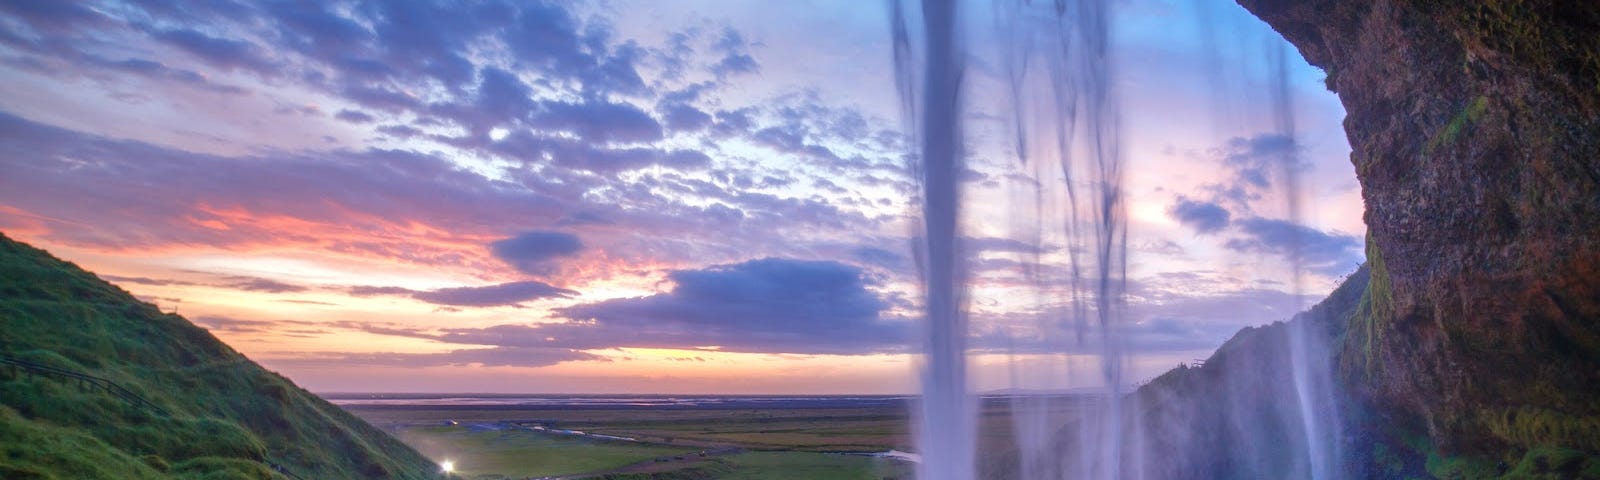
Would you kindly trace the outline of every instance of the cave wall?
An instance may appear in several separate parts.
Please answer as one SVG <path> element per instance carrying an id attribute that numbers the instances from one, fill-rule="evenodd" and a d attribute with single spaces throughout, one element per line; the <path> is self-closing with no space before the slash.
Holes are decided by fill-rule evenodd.
<path id="1" fill-rule="evenodd" d="M 1594 1 L 1238 0 L 1295 45 L 1310 63 L 1325 70 L 1348 115 L 1344 123 L 1365 202 L 1371 284 L 1343 340 L 1342 371 L 1345 384 L 1371 405 L 1417 421 L 1440 450 L 1472 455 L 1552 444 L 1600 453 L 1600 4 Z"/>

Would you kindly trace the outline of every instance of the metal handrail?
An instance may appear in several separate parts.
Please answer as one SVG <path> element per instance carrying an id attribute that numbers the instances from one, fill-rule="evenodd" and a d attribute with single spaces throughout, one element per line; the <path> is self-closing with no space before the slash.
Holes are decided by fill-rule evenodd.
<path id="1" fill-rule="evenodd" d="M 59 376 L 77 380 L 84 384 L 99 388 L 128 403 L 152 410 L 164 416 L 170 416 L 169 412 L 113 381 L 104 378 L 24 360 L 0 356 L 0 365 L 6 365 L 26 370 L 31 373 Z"/>

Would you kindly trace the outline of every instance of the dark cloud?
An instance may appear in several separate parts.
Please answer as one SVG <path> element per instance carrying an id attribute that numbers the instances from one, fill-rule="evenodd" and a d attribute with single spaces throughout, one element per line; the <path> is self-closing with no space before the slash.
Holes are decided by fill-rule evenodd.
<path id="1" fill-rule="evenodd" d="M 424 1 L 371 2 L 359 9 L 372 23 L 372 28 L 381 51 L 383 64 L 397 70 L 397 76 L 412 82 L 418 77 L 435 79 L 448 88 L 460 89 L 470 82 L 476 69 L 465 56 L 468 45 L 483 33 L 491 31 L 505 17 L 493 15 L 500 5 L 491 4 L 453 5 Z"/>
<path id="2" fill-rule="evenodd" d="M 552 273 L 554 268 L 553 260 L 574 255 L 583 249 L 583 244 L 577 236 L 570 233 L 553 231 L 530 231 L 509 238 L 494 242 L 490 246 L 494 255 L 523 272 L 532 275 L 547 275 Z"/>
<path id="3" fill-rule="evenodd" d="M 422 291 L 402 287 L 384 286 L 353 286 L 346 289 L 349 294 L 360 297 L 377 296 L 404 296 L 428 303 L 445 306 L 468 307 L 514 306 L 526 301 L 548 298 L 568 298 L 579 294 L 578 292 L 557 287 L 539 281 L 520 281 L 486 286 L 445 288 L 436 290 Z"/>
<path id="4" fill-rule="evenodd" d="M 329 252 L 378 255 L 426 264 L 470 265 L 460 252 L 420 250 L 414 242 L 388 235 L 328 236 L 334 232 L 376 232 L 389 228 L 387 222 L 420 222 L 447 231 L 473 231 L 485 225 L 557 221 L 574 204 L 484 177 L 437 157 L 393 150 L 337 151 L 314 154 L 276 153 L 271 156 L 225 157 L 184 152 L 137 142 L 109 139 L 37 124 L 8 114 L 0 115 L 0 183 L 7 205 L 48 218 L 71 218 L 73 222 L 52 222 L 49 238 L 66 244 L 134 248 L 181 243 L 223 247 L 269 241 L 308 244 Z M 273 225 L 271 218 L 290 218 L 302 225 L 320 226 L 324 231 L 312 232 Z"/>
<path id="5" fill-rule="evenodd" d="M 1111 327 L 1124 342 L 1120 347 L 1141 352 L 1206 352 L 1214 349 L 1240 329 L 1288 319 L 1316 301 L 1319 295 L 1295 295 L 1276 289 L 1235 287 L 1240 280 L 1215 272 L 1194 271 L 1190 272 L 1167 272 L 1128 282 L 1128 306 Z M 974 319 L 973 347 L 982 351 L 1097 353 L 1104 351 L 1099 328 L 1094 322 L 1095 311 L 1093 305 L 1076 312 L 1069 303 L 1047 307 L 1042 315 L 1023 313 L 977 314 Z"/>
<path id="6" fill-rule="evenodd" d="M 1348 273 L 1363 261 L 1364 255 L 1361 251 L 1361 241 L 1356 236 L 1325 232 L 1283 220 L 1254 217 L 1237 220 L 1238 231 L 1244 236 L 1227 240 L 1225 247 L 1243 253 L 1257 253 L 1283 255 L 1290 260 L 1300 262 L 1305 269 L 1330 277 Z"/>
<path id="7" fill-rule="evenodd" d="M 577 212 L 562 218 L 555 224 L 559 226 L 607 225 L 615 224 L 614 222 L 601 215 L 591 212 Z"/>
<path id="8" fill-rule="evenodd" d="M 526 131 L 512 133 L 486 147 L 492 152 L 528 163 L 541 164 L 547 159 L 559 166 L 599 173 L 612 173 L 660 165 L 680 170 L 693 170 L 705 167 L 711 163 L 711 159 L 704 153 L 692 150 L 672 150 L 649 147 L 612 148 L 596 146 L 567 139 L 536 136 Z"/>
<path id="9" fill-rule="evenodd" d="M 244 276 L 230 276 L 225 278 L 224 282 L 215 286 L 255 292 L 272 293 L 293 293 L 307 291 L 308 287 L 290 284 L 274 280 L 256 277 Z"/>
<path id="10" fill-rule="evenodd" d="M 350 295 L 359 297 L 382 296 L 409 296 L 418 292 L 415 290 L 401 287 L 387 286 L 353 286 L 345 289 Z"/>
<path id="11" fill-rule="evenodd" d="M 866 246 L 851 249 L 850 254 L 857 260 L 866 264 L 878 266 L 890 271 L 899 272 L 907 268 L 908 261 L 905 255 L 876 247 Z"/>
<path id="12" fill-rule="evenodd" d="M 370 115 L 359 111 L 344 109 L 338 112 L 335 116 L 337 119 L 352 123 L 363 124 L 374 122 L 376 118 Z"/>
<path id="13" fill-rule="evenodd" d="M 1186 250 L 1180 245 L 1170 240 L 1162 239 L 1144 241 L 1131 246 L 1132 249 L 1139 252 L 1163 255 L 1180 256 L 1185 254 Z"/>
<path id="14" fill-rule="evenodd" d="M 90 55 L 83 55 L 75 58 L 78 63 L 120 72 L 159 82 L 170 82 L 225 94 L 242 94 L 247 92 L 240 87 L 217 83 L 197 72 L 170 67 L 163 63 L 146 59 L 132 58 L 114 61 Z"/>
<path id="15" fill-rule="evenodd" d="M 588 141 L 597 143 L 618 142 L 651 142 L 663 139 L 663 127 L 657 120 L 641 109 L 629 104 L 598 101 L 581 103 L 553 102 L 542 102 L 538 111 L 528 121 L 529 126 L 549 131 L 568 132 Z"/>
<path id="16" fill-rule="evenodd" d="M 207 63 L 225 69 L 243 69 L 269 76 L 277 74 L 278 66 L 264 56 L 261 48 L 251 42 L 213 37 L 191 29 L 176 29 L 172 30 L 159 30 L 151 32 L 152 37 L 162 42 L 176 47 L 203 60 Z"/>
<path id="17" fill-rule="evenodd" d="M 679 104 L 663 107 L 662 112 L 666 127 L 672 131 L 689 132 L 702 130 L 712 124 L 712 117 L 703 111 L 688 105 Z"/>
<path id="18" fill-rule="evenodd" d="M 513 125 L 526 120 L 538 106 L 532 98 L 532 90 L 513 73 L 496 68 L 484 68 L 479 73 L 479 82 L 476 88 L 475 99 L 469 103 L 448 103 L 431 106 L 429 111 L 459 121 L 476 135 L 486 135 L 490 128 L 500 125 Z"/>
<path id="19" fill-rule="evenodd" d="M 759 71 L 759 65 L 755 59 L 748 54 L 748 43 L 739 31 L 727 26 L 713 45 L 713 48 L 722 53 L 723 57 L 712 68 L 712 72 L 718 76 L 723 77 L 739 74 L 753 73 Z"/>
<path id="20" fill-rule="evenodd" d="M 1229 140 L 1225 148 L 1223 159 L 1226 165 L 1234 169 L 1237 175 L 1237 180 L 1258 188 L 1269 188 L 1272 183 L 1269 177 L 1274 165 L 1290 160 L 1292 155 L 1298 147 L 1292 137 L 1276 134 L 1261 134 L 1250 138 L 1237 137 Z"/>
<path id="21" fill-rule="evenodd" d="M 646 344 L 619 343 L 612 346 L 649 346 L 682 348 L 715 345 L 729 351 L 812 353 L 865 353 L 900 349 L 905 338 L 902 325 L 880 318 L 888 304 L 867 288 L 867 280 L 858 267 L 832 262 L 769 258 L 698 270 L 675 270 L 667 276 L 674 286 L 670 292 L 646 297 L 611 300 L 559 309 L 558 314 L 573 319 L 573 323 L 527 327 L 527 338 L 581 341 L 587 338 L 604 344 L 603 337 L 592 337 L 596 332 Z"/>
<path id="22" fill-rule="evenodd" d="M 75 31 L 83 28 L 100 27 L 110 23 L 109 19 L 97 11 L 77 2 L 68 2 L 49 0 L 18 0 L 14 1 L 0 2 L 0 11 L 19 19 L 38 34 L 62 34 Z"/>
<path id="23" fill-rule="evenodd" d="M 214 332 L 249 333 L 261 333 L 269 331 L 280 325 L 278 321 L 248 320 L 217 316 L 200 316 L 192 319 L 194 323 Z"/>
<path id="24" fill-rule="evenodd" d="M 486 348 L 460 349 L 442 353 L 373 353 L 351 354 L 316 354 L 287 358 L 263 359 L 263 363 L 274 368 L 320 368 L 329 365 L 356 366 L 374 366 L 420 368 L 424 367 L 478 365 L 490 367 L 541 367 L 572 361 L 607 360 L 603 357 L 570 349 L 538 347 L 494 347 Z"/>
<path id="25" fill-rule="evenodd" d="M 720 76 L 727 76 L 752 73 L 759 71 L 759 65 L 755 59 L 746 53 L 726 56 L 713 67 L 713 72 Z"/>
<path id="26" fill-rule="evenodd" d="M 221 281 L 213 283 L 201 283 L 183 280 L 120 276 L 116 275 L 98 275 L 109 282 L 119 283 L 158 286 L 204 286 L 267 293 L 296 293 L 311 290 L 307 287 L 259 277 L 234 275 L 222 277 Z"/>
<path id="27" fill-rule="evenodd" d="M 1180 223 L 1193 228 L 1198 233 L 1206 234 L 1218 232 L 1228 226 L 1231 215 L 1229 211 L 1216 203 L 1196 201 L 1180 197 L 1174 205 L 1167 211 Z"/>
<path id="28" fill-rule="evenodd" d="M 146 277 L 134 277 L 103 274 L 96 274 L 101 278 L 109 282 L 157 286 L 184 286 L 195 285 L 194 282 L 170 279 L 158 279 Z"/>
<path id="29" fill-rule="evenodd" d="M 997 237 L 964 237 L 962 241 L 964 246 L 973 253 L 988 252 L 1027 253 L 1036 253 L 1049 249 L 1036 244 L 1013 239 Z"/>
<path id="30" fill-rule="evenodd" d="M 504 40 L 521 65 L 544 73 L 547 77 L 578 82 L 585 96 L 594 97 L 609 93 L 638 94 L 647 92 L 648 88 L 637 70 L 637 64 L 647 55 L 644 49 L 631 42 L 613 43 L 611 29 L 604 22 L 594 22 L 584 25 L 563 6 L 545 2 L 534 2 L 521 6 L 515 21 L 506 31 Z"/>
<path id="31" fill-rule="evenodd" d="M 330 2 L 270 2 L 262 7 L 274 18 L 280 44 L 313 58 L 348 67 L 377 62 L 369 58 L 376 53 L 370 46 L 376 35 L 364 25 L 328 8 L 333 6 Z M 365 70 L 373 74 L 379 71 L 357 67 L 348 69 L 358 72 Z"/>

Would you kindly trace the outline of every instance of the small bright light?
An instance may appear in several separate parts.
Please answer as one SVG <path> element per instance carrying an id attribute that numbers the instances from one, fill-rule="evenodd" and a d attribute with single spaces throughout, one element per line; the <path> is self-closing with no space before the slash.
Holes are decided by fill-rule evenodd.
<path id="1" fill-rule="evenodd" d="M 440 463 L 443 472 L 448 473 L 453 472 L 454 468 L 453 462 L 447 460 Z"/>

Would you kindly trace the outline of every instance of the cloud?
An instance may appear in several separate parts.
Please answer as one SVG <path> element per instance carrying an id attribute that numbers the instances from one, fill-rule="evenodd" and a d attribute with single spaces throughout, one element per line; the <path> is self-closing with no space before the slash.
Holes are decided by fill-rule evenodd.
<path id="1" fill-rule="evenodd" d="M 341 109 L 335 116 L 337 119 L 352 123 L 363 124 L 374 122 L 376 118 L 366 113 L 358 111 L 346 109 Z"/>
<path id="2" fill-rule="evenodd" d="M 678 104 L 662 108 L 666 127 L 672 131 L 689 132 L 702 130 L 712 124 L 712 117 L 705 112 L 688 105 Z"/>
<path id="3" fill-rule="evenodd" d="M 276 74 L 278 67 L 274 63 L 262 56 L 260 47 L 250 42 L 213 37 L 197 31 L 188 29 L 176 29 L 172 30 L 152 30 L 151 35 L 157 40 L 174 46 L 215 66 L 227 69 L 246 69 L 268 76 Z"/>
<path id="4" fill-rule="evenodd" d="M 1179 222 L 1194 229 L 1197 233 L 1206 234 L 1218 232 L 1228 226 L 1231 215 L 1229 211 L 1216 203 L 1191 200 L 1180 196 L 1175 204 L 1167 211 Z"/>
<path id="5" fill-rule="evenodd" d="M 1034 244 L 1013 239 L 998 237 L 963 237 L 963 245 L 974 253 L 983 252 L 1033 253 L 1049 249 Z"/>
<path id="6" fill-rule="evenodd" d="M 192 319 L 194 323 L 214 332 L 251 333 L 261 333 L 270 331 L 273 327 L 280 326 L 279 322 L 274 321 L 237 319 L 229 317 L 213 316 L 200 316 Z"/>
<path id="7" fill-rule="evenodd" d="M 98 275 L 109 282 L 155 286 L 202 286 L 233 289 L 246 291 L 268 293 L 295 293 L 309 291 L 308 287 L 286 283 L 280 281 L 257 277 L 236 275 L 222 277 L 221 281 L 216 283 L 201 283 L 183 280 L 111 275 Z"/>
<path id="8" fill-rule="evenodd" d="M 695 170 L 710 165 L 711 159 L 706 154 L 695 150 L 642 147 L 614 148 L 594 145 L 569 139 L 538 136 L 525 131 L 518 131 L 488 145 L 489 151 L 530 164 L 554 164 L 563 167 L 599 173 L 612 173 L 654 166 L 668 167 L 680 170 Z"/>
<path id="9" fill-rule="evenodd" d="M 395 150 L 341 151 L 309 153 L 276 152 L 268 156 L 227 157 L 186 152 L 133 141 L 117 140 L 46 126 L 0 112 L 0 180 L 6 205 L 49 219 L 71 219 L 48 224 L 52 240 L 80 246 L 135 248 L 182 244 L 233 247 L 264 244 L 312 246 L 318 250 L 357 255 L 376 255 L 420 264 L 446 264 L 493 268 L 465 255 L 482 255 L 482 243 L 457 241 L 448 236 L 396 236 L 409 225 L 428 224 L 440 232 L 468 233 L 485 230 L 484 225 L 555 221 L 581 204 L 478 175 L 439 157 Z M 583 205 L 585 210 L 609 211 L 597 205 Z"/>
<path id="10" fill-rule="evenodd" d="M 102 274 L 96 274 L 101 278 L 109 282 L 157 286 L 182 286 L 195 285 L 195 283 L 186 281 L 170 279 L 158 279 L 146 277 L 136 277 Z"/>
<path id="11" fill-rule="evenodd" d="M 1178 256 L 1184 255 L 1186 251 L 1182 246 L 1170 240 L 1164 239 L 1156 239 L 1152 240 L 1147 240 L 1130 246 L 1130 248 L 1138 252 L 1161 255 Z"/>
<path id="12" fill-rule="evenodd" d="M 1272 183 L 1268 177 L 1274 163 L 1281 164 L 1299 148 L 1291 137 L 1273 133 L 1267 133 L 1248 138 L 1236 137 L 1229 140 L 1225 150 L 1224 163 L 1235 170 L 1239 181 L 1260 188 L 1269 188 Z"/>
<path id="13" fill-rule="evenodd" d="M 572 361 L 606 360 L 605 357 L 571 349 L 538 347 L 494 347 L 484 348 L 459 349 L 441 353 L 398 353 L 310 354 L 284 358 L 263 359 L 263 363 L 276 368 L 295 367 L 318 368 L 330 365 L 353 366 L 375 366 L 420 368 L 442 366 L 480 365 L 488 367 L 541 367 Z"/>
<path id="14" fill-rule="evenodd" d="M 505 325 L 496 330 L 456 331 L 441 338 L 447 341 L 501 345 L 512 342 L 587 348 L 627 346 L 670 348 L 720 347 L 724 351 L 850 354 L 900 350 L 903 346 L 906 325 L 880 317 L 889 304 L 867 288 L 867 280 L 860 268 L 835 262 L 769 258 L 697 270 L 678 270 L 667 274 L 674 287 L 665 293 L 645 297 L 616 299 L 558 309 L 557 314 L 572 320 L 566 323 L 529 326 Z"/>
<path id="15" fill-rule="evenodd" d="M 568 132 L 588 141 L 597 143 L 620 142 L 650 142 L 662 139 L 664 130 L 659 122 L 643 110 L 630 104 L 599 101 L 576 103 L 553 101 L 540 103 L 540 110 L 532 115 L 528 124 L 533 127 L 550 131 Z"/>
<path id="16" fill-rule="evenodd" d="M 900 272 L 908 267 L 906 255 L 871 246 L 860 246 L 848 252 L 857 260 L 870 265 L 875 265 L 891 271 Z"/>
<path id="17" fill-rule="evenodd" d="M 730 27 L 725 29 L 712 47 L 724 54 L 723 58 L 712 67 L 712 72 L 721 78 L 739 74 L 756 73 L 760 68 L 758 62 L 747 53 L 748 43 L 739 31 Z"/>
<path id="18" fill-rule="evenodd" d="M 737 74 L 741 74 L 754 73 L 759 71 L 759 65 L 755 59 L 747 54 L 732 54 L 725 57 L 714 66 L 712 70 L 719 76 L 729 76 Z"/>
<path id="19" fill-rule="evenodd" d="M 1312 271 L 1329 277 L 1350 273 L 1364 260 L 1360 240 L 1354 236 L 1335 233 L 1328 233 L 1283 220 L 1252 217 L 1237 221 L 1239 232 L 1244 236 L 1227 240 L 1225 247 L 1243 253 L 1261 253 L 1282 255 Z"/>
<path id="20" fill-rule="evenodd" d="M 290 284 L 274 280 L 256 277 L 244 276 L 230 276 L 225 278 L 225 282 L 216 286 L 254 292 L 275 293 L 293 293 L 307 291 L 307 287 Z"/>
<path id="21" fill-rule="evenodd" d="M 495 256 L 514 266 L 519 270 L 530 275 L 550 275 L 554 269 L 553 260 L 574 255 L 585 247 L 577 236 L 570 233 L 551 231 L 531 231 L 491 243 L 491 249 Z"/>
<path id="22" fill-rule="evenodd" d="M 386 286 L 353 286 L 346 289 L 349 294 L 360 297 L 375 296 L 405 296 L 421 301 L 438 305 L 458 307 L 484 307 L 517 305 L 521 302 L 549 298 L 569 298 L 579 294 L 575 291 L 561 288 L 537 281 L 519 281 L 485 286 L 459 287 L 422 291 L 400 287 Z"/>

